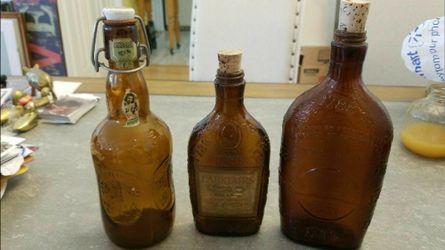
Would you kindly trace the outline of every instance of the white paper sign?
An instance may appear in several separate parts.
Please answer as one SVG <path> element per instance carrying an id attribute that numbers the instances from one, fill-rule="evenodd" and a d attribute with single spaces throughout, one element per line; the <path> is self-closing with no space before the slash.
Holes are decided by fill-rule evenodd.
<path id="1" fill-rule="evenodd" d="M 445 82 L 444 60 L 445 62 L 444 45 L 445 36 L 444 31 L 444 16 L 428 20 L 427 20 L 418 26 L 405 38 L 403 42 L 401 54 L 407 68 L 418 75 L 429 80 L 437 82 Z"/>

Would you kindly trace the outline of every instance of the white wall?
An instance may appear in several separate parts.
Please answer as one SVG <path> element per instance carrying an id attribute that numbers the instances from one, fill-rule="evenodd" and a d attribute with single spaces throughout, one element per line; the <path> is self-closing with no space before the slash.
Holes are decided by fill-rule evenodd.
<path id="1" fill-rule="evenodd" d="M 371 84 L 425 85 L 425 80 L 408 71 L 405 67 L 400 55 L 401 44 L 405 36 L 417 25 L 427 19 L 444 15 L 444 0 L 371 0 L 371 7 L 367 26 L 369 47 L 364 69 L 364 81 Z M 100 15 L 102 6 L 121 5 L 121 0 L 102 0 L 98 1 L 82 0 L 59 0 L 59 13 L 68 72 L 69 76 L 96 76 L 101 75 L 94 72 L 89 59 L 89 52 L 91 44 L 91 31 L 95 18 Z M 336 0 L 304 0 L 303 10 L 301 14 L 302 22 L 300 34 L 300 41 L 302 46 L 315 45 L 330 45 L 334 28 Z M 179 0 L 182 11 L 186 12 L 191 5 L 190 0 Z M 159 7 L 154 0 L 153 8 Z M 182 25 L 186 24 L 186 20 L 181 20 Z M 98 45 L 102 44 L 99 37 Z M 71 20 L 78 20 L 74 24 Z M 155 22 L 158 26 L 160 22 Z"/>
<path id="2" fill-rule="evenodd" d="M 96 73 L 90 59 L 90 55 L 92 42 L 92 31 L 96 18 L 103 16 L 102 9 L 105 7 L 119 7 L 123 6 L 121 0 L 99 0 L 95 1 L 85 0 L 58 0 L 58 7 L 62 37 L 68 76 L 79 77 L 100 77 L 105 75 L 105 72 L 102 68 L 99 73 Z M 103 47 L 102 31 L 98 30 L 96 47 L 99 48 Z"/>
<path id="3" fill-rule="evenodd" d="M 409 32 L 419 24 L 425 20 L 444 15 L 444 0 L 371 0 L 371 7 L 368 19 L 368 51 L 363 74 L 365 82 L 379 84 L 386 84 L 390 83 L 400 85 L 424 85 L 427 81 L 411 72 L 405 67 L 402 59 L 400 53 L 402 42 Z"/>
<path id="4" fill-rule="evenodd" d="M 336 0 L 305 0 L 304 5 L 302 12 L 302 24 L 300 33 L 301 39 L 300 37 L 301 46 L 317 46 L 330 45 L 333 35 L 335 18 Z"/>
<path id="5" fill-rule="evenodd" d="M 367 25 L 368 47 L 368 51 L 364 67 L 363 77 L 365 82 L 369 84 L 419 85 L 425 84 L 427 80 L 421 78 L 407 70 L 400 55 L 401 45 L 403 40 L 409 32 L 419 24 L 425 20 L 444 15 L 444 0 L 369 0 L 371 4 Z M 321 45 L 329 46 L 333 35 L 335 16 L 336 1 L 332 0 L 305 0 L 302 19 L 301 41 L 302 46 Z"/>
<path id="6" fill-rule="evenodd" d="M 218 64 L 217 59 L 217 52 L 222 49 L 239 49 L 243 51 L 242 66 L 246 74 L 246 80 L 252 82 L 294 82 L 297 67 L 293 66 L 298 62 L 299 54 L 299 28 L 293 28 L 300 25 L 300 15 L 295 13 L 301 13 L 301 5 L 299 1 L 293 0 L 277 0 L 273 1 L 267 0 L 195 0 L 194 5 L 198 7 L 192 11 L 193 21 L 191 29 L 190 66 L 190 79 L 194 81 L 213 81 Z"/>

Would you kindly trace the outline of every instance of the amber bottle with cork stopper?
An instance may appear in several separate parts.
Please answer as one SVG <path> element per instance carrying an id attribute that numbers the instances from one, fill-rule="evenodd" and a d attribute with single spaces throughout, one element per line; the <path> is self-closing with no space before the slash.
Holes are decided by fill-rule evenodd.
<path id="1" fill-rule="evenodd" d="M 279 178 L 280 184 L 280 207 L 282 232 L 290 239 L 307 244 L 338 248 L 354 248 L 360 245 L 371 220 L 375 206 L 381 190 L 393 136 L 393 130 L 390 118 L 382 103 L 368 91 L 361 78 L 361 74 L 367 48 L 365 26 L 369 2 L 353 0 L 341 0 L 339 26 L 332 43 L 330 68 L 326 79 L 297 98 L 292 104 L 284 117 Z"/>
<path id="2" fill-rule="evenodd" d="M 108 111 L 108 115 L 96 128 L 91 139 L 91 151 L 98 183 L 102 217 L 105 230 L 110 239 L 119 246 L 132 248 L 150 246 L 164 239 L 171 231 L 174 219 L 175 207 L 175 199 L 171 171 L 172 140 L 169 129 L 163 121 L 150 111 L 148 89 L 141 70 L 148 65 L 149 45 L 140 44 L 137 29 L 137 22 L 143 27 L 142 19 L 134 15 L 134 9 L 104 9 L 104 17 L 97 19 L 93 39 L 92 61 L 96 69 L 103 67 L 109 71 L 106 82 L 106 91 Z M 98 24 L 103 21 L 103 27 L 105 48 L 95 52 L 95 40 Z M 108 61 L 108 66 L 98 61 L 100 52 L 105 52 L 105 57 Z"/>
<path id="3" fill-rule="evenodd" d="M 237 236 L 254 234 L 259 230 L 262 220 L 266 198 L 269 173 L 269 166 L 270 146 L 268 137 L 264 129 L 247 111 L 243 103 L 244 87 L 245 87 L 244 74 L 240 67 L 241 59 L 241 52 L 237 50 L 225 50 L 218 53 L 219 65 L 215 82 L 216 100 L 215 109 L 194 127 L 189 141 L 188 152 L 188 163 L 190 194 L 196 228 L 201 232 L 212 235 Z"/>

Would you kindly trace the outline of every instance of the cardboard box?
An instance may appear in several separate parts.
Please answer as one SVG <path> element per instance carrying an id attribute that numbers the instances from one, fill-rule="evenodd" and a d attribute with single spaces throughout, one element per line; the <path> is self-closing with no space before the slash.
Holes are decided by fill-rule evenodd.
<path id="1" fill-rule="evenodd" d="M 309 65 L 319 65 L 328 64 L 330 59 L 330 46 L 305 46 L 301 47 L 301 54 L 302 58 L 300 61 L 300 65 L 306 66 Z"/>
<path id="2" fill-rule="evenodd" d="M 321 64 L 317 65 L 314 65 L 300 66 L 299 70 L 298 83 L 303 84 L 314 84 L 318 83 L 325 78 L 328 71 L 329 65 L 329 64 Z"/>
<path id="3" fill-rule="evenodd" d="M 301 53 L 299 69 L 298 83 L 305 84 L 313 84 L 318 83 L 325 78 L 329 68 L 330 52 L 330 46 L 303 46 L 301 49 Z"/>

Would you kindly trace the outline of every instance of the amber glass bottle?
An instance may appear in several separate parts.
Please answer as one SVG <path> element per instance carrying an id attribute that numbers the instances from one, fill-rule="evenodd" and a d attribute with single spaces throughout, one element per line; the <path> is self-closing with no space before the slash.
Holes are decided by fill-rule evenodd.
<path id="1" fill-rule="evenodd" d="M 332 45 L 330 68 L 326 79 L 296 99 L 289 108 L 284 118 L 281 151 L 281 157 L 279 178 L 280 184 L 280 206 L 282 231 L 290 239 L 304 243 L 339 248 L 354 248 L 360 245 L 370 222 L 382 185 L 393 136 L 393 130 L 390 118 L 383 105 L 368 91 L 361 78 L 362 67 L 367 48 L 365 32 L 354 33 L 337 30 Z"/>
<path id="2" fill-rule="evenodd" d="M 163 121 L 150 111 L 148 90 L 141 71 L 130 72 L 139 67 L 138 34 L 134 17 L 134 12 L 127 9 L 113 10 L 105 11 L 104 29 L 105 55 L 109 62 L 110 71 L 107 76 L 106 89 L 108 115 L 96 128 L 91 139 L 91 150 L 98 182 L 102 217 L 105 230 L 111 240 L 118 245 L 125 247 L 143 247 L 155 244 L 165 238 L 171 231 L 174 219 L 175 202 L 173 185 L 171 173 L 171 160 L 172 146 L 171 135 L 167 126 Z M 118 20 L 108 19 L 107 14 L 116 19 L 116 13 L 125 17 Z"/>
<path id="3" fill-rule="evenodd" d="M 261 225 L 266 199 L 269 171 L 270 146 L 268 137 L 264 129 L 247 111 L 243 103 L 244 87 L 245 87 L 244 74 L 239 65 L 241 55 L 240 51 L 223 51 L 218 54 L 220 65 L 215 81 L 216 97 L 216 104 L 212 112 L 195 126 L 189 140 L 188 157 L 189 185 L 195 225 L 200 232 L 213 235 L 236 236 L 248 235 L 256 233 Z"/>

